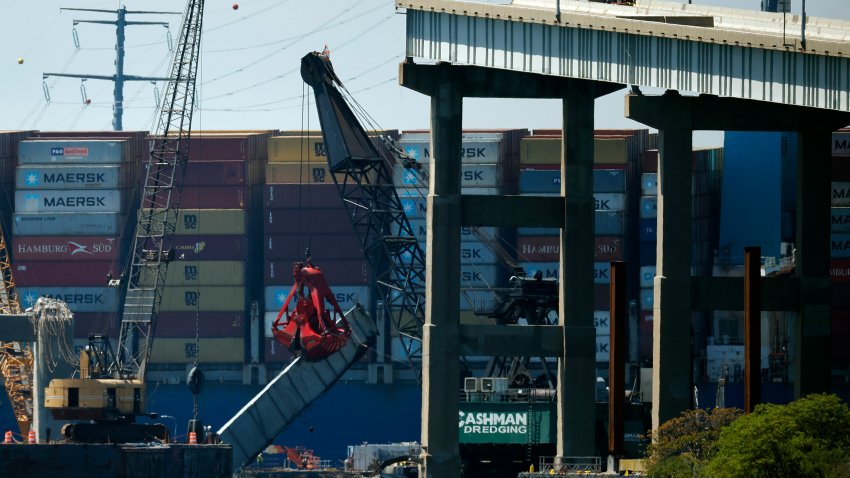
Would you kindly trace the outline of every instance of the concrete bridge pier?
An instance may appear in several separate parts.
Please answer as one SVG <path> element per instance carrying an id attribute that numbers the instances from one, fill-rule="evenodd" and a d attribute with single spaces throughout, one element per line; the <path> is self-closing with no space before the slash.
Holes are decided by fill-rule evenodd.
<path id="1" fill-rule="evenodd" d="M 830 250 L 830 152 L 831 132 L 850 123 L 850 113 L 806 107 L 706 95 L 684 97 L 672 90 L 660 96 L 627 95 L 626 100 L 626 117 L 660 130 L 657 270 L 655 280 L 653 375 L 653 429 L 690 407 L 691 373 L 691 310 L 743 310 L 743 287 L 740 278 L 695 278 L 690 276 L 691 174 L 691 134 L 693 130 L 746 131 L 796 131 L 801 135 L 797 171 L 796 267 L 794 278 L 762 278 L 762 302 L 765 310 L 797 310 L 793 377 L 796 397 L 830 390 L 830 280 L 828 271 Z"/>
<path id="2" fill-rule="evenodd" d="M 558 393 L 559 399 L 558 454 L 562 456 L 591 455 L 594 447 L 595 347 L 592 304 L 594 235 L 594 207 L 592 191 L 593 141 L 593 99 L 620 89 L 622 85 L 443 63 L 419 66 L 408 61 L 400 65 L 400 84 L 431 97 L 432 155 L 427 217 L 426 286 L 426 314 L 423 335 L 423 358 L 422 463 L 419 475 L 424 477 L 460 478 L 458 423 L 461 355 L 559 357 Z M 462 99 L 466 97 L 551 98 L 564 101 L 564 146 L 562 150 L 563 197 L 495 196 L 462 196 L 460 189 Z M 460 226 L 562 227 L 561 288 L 560 326 L 459 325 L 460 281 Z"/>

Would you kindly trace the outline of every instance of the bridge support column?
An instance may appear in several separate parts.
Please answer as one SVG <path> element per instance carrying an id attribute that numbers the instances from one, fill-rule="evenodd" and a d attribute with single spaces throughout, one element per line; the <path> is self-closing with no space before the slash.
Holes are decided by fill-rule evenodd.
<path id="1" fill-rule="evenodd" d="M 831 287 L 829 273 L 830 251 L 830 217 L 831 195 L 830 168 L 828 159 L 831 155 L 831 131 L 827 129 L 801 131 L 797 171 L 797 193 L 796 274 L 800 279 L 800 310 L 795 325 L 796 350 L 794 356 L 793 380 L 795 388 L 795 397 L 799 398 L 811 393 L 829 392 L 831 383 L 830 362 L 831 341 L 830 334 Z"/>
<path id="2" fill-rule="evenodd" d="M 560 277 L 560 299 L 559 316 L 565 337 L 563 358 L 559 358 L 557 390 L 558 410 L 557 451 L 558 457 L 595 455 L 595 415 L 592 411 L 595 406 L 595 329 L 593 321 L 593 281 L 594 241 L 594 205 L 592 176 L 594 149 L 594 86 L 576 85 L 568 88 L 563 104 L 563 126 L 561 170 L 561 194 L 564 199 L 564 225 L 561 234 Z"/>
<path id="3" fill-rule="evenodd" d="M 423 456 L 421 476 L 431 478 L 460 478 L 460 467 L 458 427 L 460 369 L 459 328 L 460 279 L 461 176 L 462 98 L 456 82 L 448 79 L 451 74 L 450 65 L 438 64 L 437 69 L 444 68 L 446 81 L 437 83 L 431 97 L 431 124 L 432 136 L 427 221 L 425 325 L 423 330 L 422 379 L 422 442 Z"/>
<path id="4" fill-rule="evenodd" d="M 692 130 L 671 127 L 659 130 L 659 155 L 657 225 L 658 230 L 656 275 L 654 281 L 653 364 L 652 423 L 653 430 L 666 421 L 677 416 L 691 406 L 692 382 L 691 348 L 691 248 L 692 200 L 691 196 Z"/>

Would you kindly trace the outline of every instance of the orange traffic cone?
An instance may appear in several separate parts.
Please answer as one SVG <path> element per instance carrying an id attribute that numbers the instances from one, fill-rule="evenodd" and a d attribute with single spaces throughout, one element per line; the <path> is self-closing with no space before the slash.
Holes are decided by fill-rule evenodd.
<path id="1" fill-rule="evenodd" d="M 28 433 L 28 444 L 35 444 L 36 442 L 36 432 L 32 429 L 30 429 Z"/>
<path id="2" fill-rule="evenodd" d="M 189 444 L 197 444 L 197 436 L 196 432 L 190 432 L 189 435 Z"/>
<path id="3" fill-rule="evenodd" d="M 6 431 L 5 434 L 4 440 L 4 444 L 12 444 L 13 442 L 13 435 L 11 431 Z"/>

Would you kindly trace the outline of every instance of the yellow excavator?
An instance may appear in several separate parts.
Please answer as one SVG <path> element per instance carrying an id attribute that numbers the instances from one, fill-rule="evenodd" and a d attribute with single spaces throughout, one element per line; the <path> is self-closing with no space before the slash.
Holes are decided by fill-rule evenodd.
<path id="1" fill-rule="evenodd" d="M 108 337 L 97 335 L 89 336 L 89 345 L 81 352 L 79 378 L 53 379 L 45 391 L 45 406 L 58 419 L 87 421 L 67 424 L 61 431 L 64 438 L 77 442 L 110 443 L 167 440 L 167 428 L 161 424 L 139 424 L 134 421 L 139 416 L 156 416 L 145 412 L 145 370 L 150 353 L 168 265 L 175 258 L 172 243 L 179 208 L 182 179 L 189 148 L 189 132 L 192 118 L 202 25 L 204 0 L 188 0 L 183 17 L 183 23 L 150 153 L 129 268 L 125 277 L 109 278 L 109 286 L 126 287 L 117 350 L 114 354 Z M 198 387 L 203 376 L 195 368 L 190 375 L 190 387 Z"/>

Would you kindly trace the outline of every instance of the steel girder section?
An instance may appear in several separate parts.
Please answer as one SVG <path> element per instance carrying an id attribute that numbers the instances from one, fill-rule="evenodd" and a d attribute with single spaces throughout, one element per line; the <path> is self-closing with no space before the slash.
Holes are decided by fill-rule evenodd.
<path id="1" fill-rule="evenodd" d="M 679 30 L 688 32 L 687 37 L 657 33 L 666 26 L 632 20 L 619 20 L 627 31 L 593 28 L 594 17 L 587 17 L 588 24 L 559 25 L 537 21 L 526 21 L 520 16 L 507 20 L 473 13 L 423 10 L 407 7 L 406 53 L 409 57 L 525 72 L 659 88 L 809 107 L 846 111 L 850 109 L 850 59 L 845 56 L 831 56 L 823 52 L 814 53 L 766 47 L 755 43 L 719 42 L 714 38 L 707 38 L 713 29 L 677 26 Z M 706 37 L 692 36 L 701 30 Z"/>

